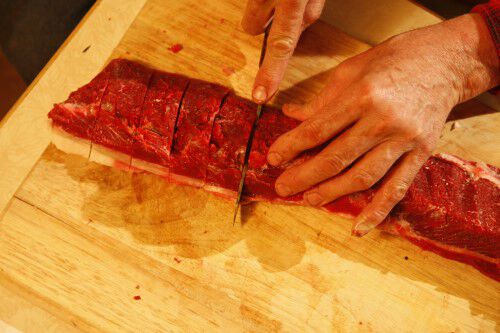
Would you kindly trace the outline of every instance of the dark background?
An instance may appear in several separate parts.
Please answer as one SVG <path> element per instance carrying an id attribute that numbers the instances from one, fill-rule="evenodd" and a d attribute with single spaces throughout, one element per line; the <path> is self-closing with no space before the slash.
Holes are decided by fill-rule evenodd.
<path id="1" fill-rule="evenodd" d="M 0 45 L 6 57 L 17 70 L 24 81 L 29 84 L 49 60 L 93 4 L 96 0 L 0 0 Z"/>

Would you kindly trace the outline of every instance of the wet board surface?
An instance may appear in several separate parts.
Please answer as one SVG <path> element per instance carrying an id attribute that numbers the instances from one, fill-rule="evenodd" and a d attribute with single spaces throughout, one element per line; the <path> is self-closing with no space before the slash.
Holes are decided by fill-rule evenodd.
<path id="1" fill-rule="evenodd" d="M 231 226 L 233 204 L 196 189 L 168 184 L 157 176 L 131 173 L 99 165 L 79 156 L 62 153 L 50 145 L 16 194 L 0 223 L 0 283 L 40 308 L 37 316 L 55 316 L 67 327 L 89 331 L 178 331 L 226 328 L 231 331 L 340 331 L 382 332 L 395 331 L 448 332 L 469 331 L 494 332 L 500 317 L 498 310 L 500 286 L 471 267 L 421 250 L 405 240 L 376 231 L 361 239 L 350 237 L 350 221 L 314 209 L 261 203 L 242 207 L 241 225 Z M 227 0 L 196 5 L 193 0 L 171 1 L 149 0 L 112 54 L 112 58 L 122 56 L 141 61 L 162 70 L 179 73 L 231 87 L 240 95 L 249 97 L 253 76 L 256 71 L 261 38 L 244 35 L 239 26 L 242 8 L 238 1 Z M 305 100 L 321 89 L 331 67 L 369 47 L 320 22 L 305 34 L 288 71 L 281 93 L 273 103 L 279 105 L 290 99 Z M 437 150 L 500 166 L 499 135 L 500 115 L 484 115 L 447 125 Z M 182 43 L 183 49 L 175 54 L 170 47 Z"/>

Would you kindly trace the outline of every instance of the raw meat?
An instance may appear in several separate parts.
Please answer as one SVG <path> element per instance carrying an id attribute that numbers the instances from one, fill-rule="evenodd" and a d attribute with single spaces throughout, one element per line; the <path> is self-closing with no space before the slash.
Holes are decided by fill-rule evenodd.
<path id="1" fill-rule="evenodd" d="M 141 113 L 140 126 L 135 132 L 134 151 L 134 156 L 143 160 L 168 166 L 169 157 L 172 145 L 175 125 L 179 109 L 181 99 L 189 81 L 186 77 L 163 73 L 156 71 L 153 75 L 145 98 Z"/>
<path id="2" fill-rule="evenodd" d="M 90 132 L 94 125 L 97 113 L 100 107 L 102 98 L 108 84 L 109 74 L 109 70 L 106 69 L 99 74 L 88 84 L 71 93 L 69 97 L 65 102 L 54 105 L 54 108 L 50 111 L 49 116 L 53 121 L 53 123 L 65 131 L 78 137 L 86 139 L 90 138 L 91 134 Z"/>
<path id="3" fill-rule="evenodd" d="M 205 182 L 205 189 L 227 196 L 235 196 L 238 190 L 244 158 L 246 148 L 252 125 L 256 117 L 256 110 L 257 108 L 255 104 L 231 93 L 226 99 L 220 111 L 215 119 L 210 144 L 210 151 Z"/>
<path id="4" fill-rule="evenodd" d="M 267 163 L 267 156 L 269 149 L 272 144 L 278 137 L 299 125 L 300 122 L 291 118 L 283 116 L 282 112 L 276 108 L 264 107 L 263 111 L 256 130 L 253 140 L 249 158 L 249 167 L 245 181 L 245 195 L 254 200 L 262 200 L 286 203 L 302 203 L 302 194 L 297 194 L 291 197 L 283 198 L 276 195 L 274 188 L 276 179 L 283 171 L 292 166 L 302 163 L 316 153 L 317 149 L 304 152 L 300 157 L 289 163 L 279 167 L 272 166 Z"/>
<path id="5" fill-rule="evenodd" d="M 500 276 L 499 266 L 500 250 L 500 182 L 498 169 L 488 165 L 465 161 L 453 156 L 441 154 L 430 158 L 418 174 L 405 197 L 392 212 L 393 218 L 385 224 L 385 229 L 399 234 L 425 249 L 430 250 L 446 257 L 468 263 L 498 280 Z"/>
<path id="6" fill-rule="evenodd" d="M 152 70 L 142 65 L 122 59 L 112 60 L 105 70 L 109 72 L 109 81 L 98 112 L 95 125 L 91 130 L 91 140 L 96 143 L 122 152 L 128 154 L 133 154 L 134 136 L 135 130 L 139 126 L 141 114 L 141 110 L 152 73 Z"/>
<path id="7" fill-rule="evenodd" d="M 205 178 L 209 152 L 209 144 L 214 120 L 224 98 L 229 91 L 227 88 L 206 82 L 196 80 L 191 81 L 183 99 L 181 108 L 179 113 L 170 162 L 170 175 L 172 180 L 197 186 L 202 186 Z"/>
<path id="8" fill-rule="evenodd" d="M 164 175 L 170 169 L 169 180 L 197 186 L 203 186 L 208 190 L 234 199 L 240 177 L 243 154 L 257 105 L 231 94 L 223 101 L 229 90 L 218 85 L 191 79 L 183 98 L 182 94 L 188 79 L 171 74 L 154 71 L 133 62 L 121 59 L 112 61 L 105 70 L 87 85 L 72 93 L 67 101 L 56 105 L 49 115 L 54 125 L 77 137 L 85 138 L 151 162 L 152 168 L 138 167 Z M 446 257 L 472 265 L 500 282 L 500 173 L 498 168 L 481 163 L 468 162 L 450 155 L 435 155 L 428 160 L 418 174 L 403 200 L 395 207 L 388 218 L 381 226 L 383 230 L 400 235 L 421 247 Z M 286 117 L 278 110 L 265 107 L 252 143 L 244 196 L 249 200 L 262 200 L 301 204 L 301 194 L 288 198 L 279 198 L 274 191 L 275 180 L 283 170 L 312 156 L 316 151 L 307 152 L 287 166 L 277 168 L 267 165 L 266 156 L 270 146 L 280 135 L 298 125 L 297 121 Z M 344 197 L 324 206 L 323 210 L 351 217 L 355 216 L 371 201 L 374 189 Z M 173 126 L 178 112 L 177 127 Z"/>

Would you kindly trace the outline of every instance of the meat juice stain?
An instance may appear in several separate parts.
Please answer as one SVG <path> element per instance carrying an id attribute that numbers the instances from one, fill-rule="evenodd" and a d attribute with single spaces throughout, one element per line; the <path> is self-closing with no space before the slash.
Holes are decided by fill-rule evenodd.
<path id="1" fill-rule="evenodd" d="M 171 45 L 168 49 L 169 50 L 174 53 L 178 53 L 183 49 L 183 45 L 178 43 L 176 44 Z"/>
<path id="2" fill-rule="evenodd" d="M 222 69 L 223 73 L 227 76 L 229 76 L 235 73 L 235 69 L 229 66 L 226 66 L 222 67 Z"/>

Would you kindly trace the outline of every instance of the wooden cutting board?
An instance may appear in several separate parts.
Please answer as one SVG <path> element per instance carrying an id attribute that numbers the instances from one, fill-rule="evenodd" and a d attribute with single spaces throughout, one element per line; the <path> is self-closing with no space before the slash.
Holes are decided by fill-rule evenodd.
<path id="1" fill-rule="evenodd" d="M 259 203 L 242 207 L 241 225 L 231 226 L 232 203 L 192 188 L 171 185 L 152 175 L 127 173 L 90 162 L 78 156 L 65 154 L 49 146 L 16 194 L 0 223 L 0 284 L 10 293 L 20 295 L 38 309 L 33 315 L 41 320 L 53 315 L 65 325 L 61 330 L 157 332 L 216 330 L 240 331 L 449 332 L 494 332 L 499 318 L 499 285 L 470 267 L 421 250 L 402 239 L 375 231 L 361 239 L 350 237 L 350 221 L 307 207 L 293 207 Z M 248 97 L 257 65 L 261 38 L 244 35 L 239 26 L 242 9 L 241 1 L 229 0 L 199 3 L 193 0 L 149 0 L 113 53 L 112 57 L 126 57 L 147 63 L 157 68 L 223 84 Z M 365 50 L 369 47 L 320 22 L 305 34 L 292 61 L 280 94 L 273 103 L 280 105 L 287 100 L 304 101 L 321 88 L 331 68 L 346 58 Z M 500 115 L 485 115 L 447 125 L 438 149 L 472 159 L 499 165 Z M 183 50 L 174 54 L 168 47 L 179 42 Z M 0 299 L 0 315 L 6 312 L 7 299 Z"/>

